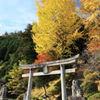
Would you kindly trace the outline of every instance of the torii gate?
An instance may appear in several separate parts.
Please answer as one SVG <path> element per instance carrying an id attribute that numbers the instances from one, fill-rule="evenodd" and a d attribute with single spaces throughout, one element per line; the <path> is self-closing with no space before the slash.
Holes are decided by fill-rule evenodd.
<path id="1" fill-rule="evenodd" d="M 27 74 L 23 74 L 22 77 L 29 77 L 28 84 L 27 92 L 26 96 L 26 100 L 30 100 L 31 91 L 32 87 L 32 76 L 39 76 L 48 75 L 57 74 L 61 74 L 61 86 L 62 96 L 62 100 L 67 100 L 66 87 L 65 89 L 66 85 L 65 78 L 65 73 L 71 73 L 75 72 L 75 69 L 66 69 L 65 71 L 65 66 L 63 65 L 68 64 L 75 63 L 77 59 L 79 56 L 79 54 L 78 54 L 75 56 L 67 59 L 61 60 L 52 61 L 41 63 L 35 64 L 31 64 L 25 65 L 21 64 L 19 65 L 23 68 L 21 69 L 28 69 L 31 71 Z M 56 65 L 60 65 L 60 70 L 52 71 L 48 71 L 47 67 L 52 66 L 58 66 Z M 38 68 L 41 67 L 43 68 L 43 72 L 33 73 L 33 69 L 36 68 Z"/>

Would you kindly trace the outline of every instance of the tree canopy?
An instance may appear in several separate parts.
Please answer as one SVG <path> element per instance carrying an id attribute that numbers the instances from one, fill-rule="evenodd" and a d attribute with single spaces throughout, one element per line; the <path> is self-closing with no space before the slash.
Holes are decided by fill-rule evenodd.
<path id="1" fill-rule="evenodd" d="M 89 51 L 92 52 L 96 51 L 100 49 L 100 1 L 98 0 L 80 0 L 81 2 L 81 7 L 79 9 L 80 14 L 81 12 L 82 18 L 83 16 L 85 20 L 83 20 L 85 24 L 86 29 L 88 32 L 89 39 L 88 46 Z"/>
<path id="2" fill-rule="evenodd" d="M 33 35 L 33 39 L 36 44 L 36 49 L 37 53 L 41 54 L 44 53 L 48 53 L 53 56 L 56 58 L 54 59 L 61 59 L 69 56 L 73 54 L 73 49 L 74 51 L 79 49 L 77 45 L 75 45 L 75 41 L 82 37 L 83 36 L 82 31 L 83 26 L 81 22 L 81 18 L 76 14 L 76 2 L 72 0 L 61 0 L 63 1 L 57 0 L 47 0 L 49 1 L 43 0 L 39 0 L 41 1 L 37 1 L 36 4 L 38 9 L 37 13 L 38 17 L 38 22 L 32 27 L 32 31 L 36 33 L 37 34 Z"/>

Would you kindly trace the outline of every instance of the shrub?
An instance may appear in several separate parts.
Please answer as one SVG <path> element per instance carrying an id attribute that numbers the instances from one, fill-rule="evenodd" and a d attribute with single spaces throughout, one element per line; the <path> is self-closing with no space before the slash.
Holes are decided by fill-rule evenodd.
<path id="1" fill-rule="evenodd" d="M 60 87 L 56 86 L 52 89 L 48 91 L 50 92 L 49 93 L 52 95 L 56 95 L 60 93 L 61 89 Z"/>
<path id="2" fill-rule="evenodd" d="M 32 100 L 41 100 L 36 97 L 32 97 L 31 96 Z"/>
<path id="3" fill-rule="evenodd" d="M 16 100 L 23 100 L 23 98 L 24 94 L 20 94 L 17 98 Z"/>
<path id="4" fill-rule="evenodd" d="M 95 93 L 95 94 L 89 97 L 88 100 L 100 100 L 100 93 Z"/>
<path id="5" fill-rule="evenodd" d="M 86 95 L 84 96 L 87 98 L 88 98 L 96 93 L 94 93 L 93 91 L 93 93 L 89 93 Z"/>
<path id="6" fill-rule="evenodd" d="M 68 81 L 71 77 L 71 75 L 69 74 L 65 74 L 66 81 Z"/>
<path id="7" fill-rule="evenodd" d="M 93 73 L 89 73 L 91 74 L 86 75 L 85 79 L 87 80 L 94 81 L 99 80 L 99 73 L 95 72 Z"/>
<path id="8" fill-rule="evenodd" d="M 97 84 L 91 81 L 85 81 L 87 82 L 83 82 L 81 86 L 83 86 L 83 92 L 88 93 L 86 94 L 90 93 L 97 92 Z"/>
<path id="9" fill-rule="evenodd" d="M 88 74 L 93 73 L 93 70 L 87 70 L 83 73 L 84 79 Z"/>

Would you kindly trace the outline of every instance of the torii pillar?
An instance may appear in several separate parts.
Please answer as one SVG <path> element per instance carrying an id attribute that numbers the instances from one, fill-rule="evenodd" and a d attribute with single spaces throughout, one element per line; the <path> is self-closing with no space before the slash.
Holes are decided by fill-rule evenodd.
<path id="1" fill-rule="evenodd" d="M 67 100 L 67 97 L 66 86 L 65 73 L 65 66 L 64 65 L 60 65 L 61 73 L 61 86 L 62 96 L 62 100 Z"/>
<path id="2" fill-rule="evenodd" d="M 34 70 L 30 69 L 29 78 L 28 82 L 28 86 L 26 96 L 26 100 L 30 100 L 31 93 L 32 87 L 32 81 L 33 75 L 33 71 Z"/>

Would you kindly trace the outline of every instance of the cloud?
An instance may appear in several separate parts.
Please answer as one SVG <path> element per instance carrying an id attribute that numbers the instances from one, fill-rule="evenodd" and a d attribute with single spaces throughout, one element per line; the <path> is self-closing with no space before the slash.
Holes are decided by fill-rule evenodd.
<path id="1" fill-rule="evenodd" d="M 25 26 L 8 26 L 0 24 L 0 35 L 4 34 L 6 31 L 5 31 L 6 29 L 8 33 L 11 32 L 19 31 L 20 30 L 24 31 Z"/>
<path id="2" fill-rule="evenodd" d="M 36 7 L 33 1 L 35 0 L 10 0 L 10 3 L 9 0 L 0 0 L 0 33 L 2 34 L 6 32 L 6 31 L 8 32 L 12 32 L 16 31 L 23 30 L 26 28 L 27 24 L 31 24 L 33 21 L 37 21 L 38 20 L 36 14 L 35 15 L 36 11 Z"/>

